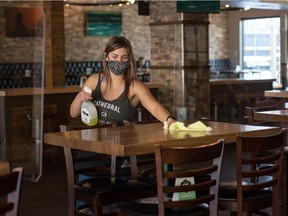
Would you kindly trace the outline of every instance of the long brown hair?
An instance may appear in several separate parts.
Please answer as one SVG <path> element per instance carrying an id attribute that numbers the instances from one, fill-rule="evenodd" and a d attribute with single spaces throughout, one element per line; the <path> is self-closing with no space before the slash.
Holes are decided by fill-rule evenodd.
<path id="1" fill-rule="evenodd" d="M 121 36 L 114 36 L 107 42 L 103 55 L 103 65 L 104 67 L 103 74 L 107 82 L 109 89 L 111 86 L 111 78 L 109 70 L 108 63 L 105 58 L 109 55 L 109 53 L 120 48 L 125 48 L 127 49 L 129 58 L 130 66 L 127 70 L 124 75 L 125 83 L 125 95 L 128 95 L 129 87 L 129 86 L 132 82 L 137 77 L 136 72 L 136 64 L 132 46 L 131 44 L 125 37 Z"/>

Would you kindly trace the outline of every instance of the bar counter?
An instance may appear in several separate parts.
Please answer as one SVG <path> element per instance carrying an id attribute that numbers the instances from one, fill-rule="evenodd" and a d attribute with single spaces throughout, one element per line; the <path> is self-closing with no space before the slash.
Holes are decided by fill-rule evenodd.
<path id="1" fill-rule="evenodd" d="M 25 96 L 30 95 L 41 94 L 42 90 L 42 88 L 18 88 L 14 89 L 4 89 L 0 90 L 0 97 L 3 96 L 3 97 L 15 96 Z M 44 94 L 58 94 L 73 93 L 77 93 L 80 89 L 80 87 L 78 86 L 64 86 L 62 87 L 56 87 L 48 88 L 44 88 Z M 158 89 L 163 85 L 159 84 L 153 84 L 147 83 L 146 85 L 148 86 L 151 91 Z"/>
<path id="2" fill-rule="evenodd" d="M 273 81 L 276 81 L 276 79 L 268 78 L 269 79 L 261 78 L 249 78 L 251 79 L 245 78 L 247 79 L 242 78 L 234 79 L 235 78 L 231 78 L 229 79 L 210 79 L 210 85 L 215 85 L 232 84 L 243 84 L 260 83 L 268 83 L 269 85 L 273 83 Z"/>
<path id="3" fill-rule="evenodd" d="M 265 98 L 264 93 L 267 90 L 273 90 L 273 81 L 276 80 L 271 78 L 267 79 L 252 78 L 248 79 L 240 78 L 237 79 L 231 78 L 229 79 L 210 79 L 210 89 L 211 111 L 211 116 L 214 116 L 215 120 L 222 118 L 234 118 L 243 119 L 245 108 L 249 103 L 253 103 L 254 101 L 263 99 Z"/>

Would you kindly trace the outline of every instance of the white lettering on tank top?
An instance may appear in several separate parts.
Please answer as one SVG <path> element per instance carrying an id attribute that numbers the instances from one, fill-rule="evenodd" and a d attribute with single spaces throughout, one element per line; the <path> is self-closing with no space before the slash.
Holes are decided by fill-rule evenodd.
<path id="1" fill-rule="evenodd" d="M 98 101 L 94 102 L 95 106 L 101 107 L 106 109 L 114 111 L 120 113 L 120 108 L 117 106 L 116 106 L 113 104 L 102 101 Z"/>

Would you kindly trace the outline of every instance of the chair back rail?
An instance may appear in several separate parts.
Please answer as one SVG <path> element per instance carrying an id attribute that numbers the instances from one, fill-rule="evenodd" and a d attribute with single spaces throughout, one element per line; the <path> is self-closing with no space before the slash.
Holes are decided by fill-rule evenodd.
<path id="1" fill-rule="evenodd" d="M 224 145 L 224 138 L 215 143 L 198 147 L 189 148 L 179 147 L 165 147 L 158 145 L 155 146 L 156 169 L 157 173 L 158 203 L 159 215 L 165 215 L 165 210 L 168 208 L 179 208 L 195 206 L 205 203 L 209 203 L 209 215 L 217 215 L 218 189 Z M 169 199 L 170 200 L 164 199 L 174 193 L 188 192 L 190 191 L 195 191 L 196 195 L 194 199 L 176 201 Z M 195 184 L 187 185 L 176 185 L 175 183 L 177 178 L 187 178 L 193 176 L 195 180 Z M 188 164 L 197 164 L 197 166 L 189 167 L 189 169 L 182 169 Z M 208 193 L 201 193 L 201 191 L 208 191 Z M 209 160 L 210 164 L 206 164 Z"/>
<path id="2" fill-rule="evenodd" d="M 67 173 L 68 189 L 68 195 L 69 215 L 74 215 L 74 207 L 75 199 L 74 186 L 78 181 L 78 174 L 84 174 L 95 173 L 95 171 L 100 172 L 104 172 L 111 173 L 111 177 L 116 175 L 116 157 L 114 156 L 106 155 L 102 154 L 102 155 L 98 154 L 97 156 L 91 156 L 83 157 L 79 158 L 78 155 L 81 151 L 74 149 L 64 147 L 64 153 Z M 104 125 L 98 124 L 94 126 L 74 126 L 60 125 L 60 131 L 63 132 L 67 131 L 80 130 L 98 128 L 115 127 L 115 124 L 108 124 Z M 96 162 L 92 164 L 94 164 L 98 161 L 99 162 L 100 160 L 105 161 L 111 160 L 111 165 L 102 167 L 97 166 L 85 167 L 77 166 L 77 164 L 83 164 L 89 162 Z"/>
<path id="3" fill-rule="evenodd" d="M 284 148 L 286 141 L 286 136 L 287 132 L 286 129 L 282 129 L 279 133 L 270 136 L 254 137 L 245 137 L 238 135 L 236 140 L 237 170 L 237 180 L 238 184 L 237 189 L 237 211 L 241 216 L 244 209 L 243 204 L 243 193 L 252 192 L 258 190 L 264 190 L 269 187 L 272 187 L 273 197 L 273 202 L 268 204 L 273 207 L 273 215 L 279 215 L 279 199 L 282 164 Z M 250 184 L 239 184 L 239 182 L 243 182 L 249 178 L 256 178 L 260 180 L 253 182 L 252 180 Z M 255 169 L 255 163 L 260 167 L 265 165 L 265 169 Z"/>

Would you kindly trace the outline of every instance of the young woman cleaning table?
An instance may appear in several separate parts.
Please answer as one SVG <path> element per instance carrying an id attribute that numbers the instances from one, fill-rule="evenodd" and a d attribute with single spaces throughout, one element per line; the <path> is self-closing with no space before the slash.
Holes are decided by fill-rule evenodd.
<path id="1" fill-rule="evenodd" d="M 71 117 L 76 117 L 80 115 L 81 110 L 81 106 L 83 102 L 91 101 L 96 106 L 98 115 L 98 124 L 116 124 L 120 126 L 124 125 L 124 121 L 133 121 L 133 117 L 137 106 L 140 103 L 157 119 L 162 122 L 166 121 L 168 126 L 176 121 L 172 114 L 154 98 L 149 89 L 144 83 L 137 79 L 137 69 L 132 47 L 129 41 L 124 36 L 113 36 L 108 42 L 103 53 L 103 62 L 104 68 L 102 73 L 92 74 L 85 82 L 80 92 L 76 95 L 70 107 L 70 113 Z M 118 176 L 130 176 L 126 169 L 121 169 L 127 167 L 127 159 L 118 157 L 116 161 L 116 171 Z M 91 94 L 84 91 L 84 86 L 86 86 L 93 90 Z M 81 156 L 87 156 L 94 153 L 84 152 L 83 151 Z M 81 180 L 89 177 L 81 175 Z"/>
<path id="2" fill-rule="evenodd" d="M 96 106 L 98 113 L 99 124 L 117 123 L 118 125 L 122 125 L 124 121 L 133 121 L 133 118 L 136 106 L 140 103 L 157 119 L 162 122 L 167 121 L 168 125 L 176 121 L 171 113 L 153 97 L 148 87 L 144 83 L 137 79 L 137 70 L 132 47 L 129 41 L 124 36 L 113 36 L 108 42 L 103 54 L 103 62 L 104 68 L 103 73 L 92 74 L 83 85 L 89 87 L 93 90 L 93 94 L 86 93 L 83 89 L 77 94 L 70 107 L 70 113 L 72 117 L 76 117 L 80 115 L 81 104 L 85 101 L 91 100 Z"/>

